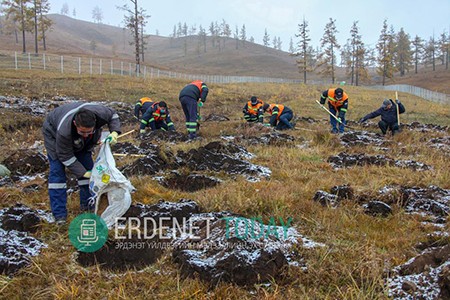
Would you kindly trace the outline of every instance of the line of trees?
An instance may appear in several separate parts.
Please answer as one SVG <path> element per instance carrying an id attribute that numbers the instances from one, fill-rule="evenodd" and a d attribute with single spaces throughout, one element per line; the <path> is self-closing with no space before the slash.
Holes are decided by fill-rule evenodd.
<path id="1" fill-rule="evenodd" d="M 22 39 L 22 49 L 23 53 L 26 53 L 26 33 L 29 32 L 33 34 L 34 38 L 34 42 L 35 54 L 38 54 L 38 42 L 42 41 L 44 50 L 47 50 L 46 43 L 46 32 L 50 30 L 53 22 L 46 16 L 50 9 L 50 4 L 48 0 L 3 0 L 1 3 L 1 12 L 5 14 L 2 26 L 2 33 L 7 34 L 15 34 L 17 44 L 19 41 L 19 32 L 21 33 Z"/>
<path id="2" fill-rule="evenodd" d="M 398 32 L 384 20 L 378 41 L 373 49 L 365 45 L 359 30 L 358 21 L 355 21 L 350 29 L 350 36 L 345 45 L 340 46 L 336 38 L 337 30 L 334 19 L 330 18 L 324 29 L 324 33 L 320 41 L 320 48 L 314 50 L 310 45 L 308 22 L 304 19 L 298 26 L 298 32 L 296 36 L 299 40 L 294 51 L 290 51 L 297 59 L 297 65 L 305 83 L 307 82 L 307 72 L 315 71 L 330 79 L 332 84 L 336 79 L 337 55 L 341 58 L 340 67 L 344 67 L 352 85 L 358 85 L 362 82 L 366 83 L 370 80 L 369 73 L 369 68 L 376 68 L 376 72 L 382 79 L 382 84 L 385 85 L 387 79 L 393 79 L 395 74 L 402 76 L 414 70 L 418 74 L 418 65 L 431 66 L 434 72 L 436 68 L 436 64 L 440 63 L 448 69 L 450 57 L 450 34 L 444 31 L 436 40 L 434 36 L 426 41 L 417 36 L 413 39 L 401 28 Z M 294 49 L 291 39 L 290 50 Z"/>

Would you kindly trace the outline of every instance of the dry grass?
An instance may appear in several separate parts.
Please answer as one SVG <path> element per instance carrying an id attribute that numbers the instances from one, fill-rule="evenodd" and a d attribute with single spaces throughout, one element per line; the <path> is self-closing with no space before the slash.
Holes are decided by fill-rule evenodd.
<path id="1" fill-rule="evenodd" d="M 299 130 L 288 132 L 299 141 L 309 141 L 309 147 L 252 146 L 247 148 L 256 155 L 254 163 L 270 167 L 272 174 L 271 180 L 251 183 L 241 178 L 234 180 L 227 179 L 222 185 L 193 193 L 187 193 L 167 189 L 159 185 L 149 177 L 132 177 L 131 181 L 138 191 L 133 195 L 133 202 L 154 203 L 161 199 L 176 201 L 181 198 L 190 198 L 198 202 L 205 211 L 229 210 L 249 216 L 293 218 L 300 232 L 327 246 L 313 250 L 299 250 L 308 265 L 308 272 L 295 267 L 287 270 L 285 278 L 268 286 L 256 285 L 247 289 L 224 283 L 212 288 L 197 279 L 181 278 L 178 268 L 167 255 L 141 272 L 130 271 L 119 275 L 100 270 L 96 267 L 82 268 L 73 259 L 74 250 L 67 238 L 67 229 L 49 225 L 44 225 L 36 235 L 50 246 L 34 259 L 32 265 L 13 278 L 0 277 L 0 293 L 4 299 L 24 298 L 35 299 L 100 299 L 147 299 L 151 298 L 228 299 L 256 298 L 269 299 L 289 298 L 296 299 L 387 299 L 383 286 L 383 275 L 386 270 L 407 260 L 415 255 L 414 245 L 425 239 L 432 229 L 421 224 L 419 217 L 406 215 L 397 207 L 389 218 L 376 218 L 365 215 L 360 206 L 347 200 L 337 209 L 324 208 L 311 200 L 318 189 L 329 190 L 333 185 L 351 184 L 357 192 L 375 193 L 383 185 L 394 184 L 427 186 L 432 184 L 450 189 L 450 163 L 445 153 L 430 148 L 424 144 L 428 138 L 446 135 L 442 133 L 426 133 L 405 130 L 401 135 L 392 138 L 389 154 L 372 147 L 355 147 L 348 150 L 339 144 L 338 137 L 329 133 L 328 118 L 315 102 L 324 87 L 298 85 L 256 84 L 232 84 L 227 85 L 211 85 L 210 96 L 201 114 L 226 114 L 232 120 L 226 123 L 204 122 L 201 131 L 204 140 L 193 143 L 171 146 L 173 151 L 196 147 L 218 139 L 221 134 L 252 134 L 249 130 L 242 132 L 241 108 L 252 94 L 263 99 L 282 103 L 291 107 L 296 115 L 315 118 L 320 121 L 312 124 L 301 122 L 296 126 L 314 131 Z M 179 89 L 187 82 L 176 80 L 147 80 L 105 76 L 101 77 L 74 76 L 69 78 L 57 74 L 26 72 L 1 72 L 0 94 L 46 97 L 64 95 L 94 100 L 123 101 L 132 104 L 138 98 L 146 95 L 168 101 L 178 129 L 182 130 L 183 116 L 177 98 Z M 338 170 L 333 170 L 326 161 L 327 157 L 345 150 L 352 153 L 385 154 L 396 159 L 412 159 L 433 165 L 434 171 L 416 172 L 405 169 L 372 166 Z M 449 107 L 428 102 L 413 96 L 400 94 L 408 112 L 403 117 L 404 122 L 416 121 L 449 125 Z M 350 97 L 349 119 L 355 120 L 378 107 L 383 98 L 394 96 L 390 92 L 368 91 L 362 88 L 348 87 L 346 91 Z M 18 201 L 39 208 L 49 208 L 46 189 L 32 194 L 24 194 L 16 189 L 0 188 L 0 200 L 4 208 Z M 24 133 L 2 132 L 1 150 L 19 147 L 41 138 L 35 129 Z M 72 219 L 78 212 L 76 194 L 69 197 L 69 209 Z M 22 139 L 11 143 L 5 141 L 18 136 Z"/>

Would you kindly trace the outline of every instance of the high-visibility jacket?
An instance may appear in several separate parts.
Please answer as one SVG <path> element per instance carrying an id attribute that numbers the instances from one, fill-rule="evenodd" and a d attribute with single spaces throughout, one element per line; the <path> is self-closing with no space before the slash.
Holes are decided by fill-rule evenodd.
<path id="1" fill-rule="evenodd" d="M 263 101 L 262 101 L 258 99 L 257 103 L 256 105 L 252 105 L 251 101 L 248 101 L 246 105 L 245 105 L 243 110 L 247 112 L 248 114 L 256 116 L 259 115 L 259 114 L 262 109 L 263 104 L 264 105 Z"/>
<path id="2" fill-rule="evenodd" d="M 185 86 L 181 91 L 179 95 L 179 99 L 183 98 L 184 97 L 188 97 L 193 99 L 197 102 L 200 98 L 202 102 L 205 102 L 209 91 L 207 85 L 203 82 L 199 80 L 196 80 Z"/>
<path id="3" fill-rule="evenodd" d="M 321 97 L 321 99 L 328 99 L 328 103 L 333 106 L 336 110 L 342 110 L 346 112 L 348 108 L 348 96 L 344 91 L 343 94 L 343 98 L 339 100 L 335 99 L 335 90 L 337 89 L 329 89 L 325 91 L 324 91 Z"/>
<path id="4" fill-rule="evenodd" d="M 283 111 L 285 108 L 285 106 L 281 104 L 270 104 L 268 109 L 267 110 L 267 111 L 271 116 L 276 115 L 276 120 L 279 120 L 279 118 L 283 112 Z"/>
<path id="5" fill-rule="evenodd" d="M 139 119 L 141 113 L 144 114 L 147 110 L 153 103 L 152 99 L 148 97 L 144 97 L 140 99 L 139 100 L 135 105 L 134 110 L 134 115 Z"/>
<path id="6" fill-rule="evenodd" d="M 146 126 L 149 126 L 152 130 L 156 130 L 155 122 L 166 122 L 168 127 L 174 126 L 170 116 L 168 108 L 166 106 L 164 114 L 161 111 L 161 107 L 159 106 L 159 102 L 154 102 L 156 103 L 152 103 L 150 108 L 146 111 L 142 118 L 141 122 L 140 129 L 145 129 Z"/>

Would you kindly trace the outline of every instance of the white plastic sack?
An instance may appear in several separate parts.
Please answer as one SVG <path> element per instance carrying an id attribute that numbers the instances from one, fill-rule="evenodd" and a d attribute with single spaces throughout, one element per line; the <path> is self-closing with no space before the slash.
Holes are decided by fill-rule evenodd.
<path id="1" fill-rule="evenodd" d="M 93 194 L 92 199 L 95 199 L 95 213 L 97 213 L 100 200 L 102 194 L 107 193 L 108 203 L 109 204 L 101 216 L 109 228 L 113 226 L 117 217 L 121 217 L 129 208 L 131 204 L 131 192 L 135 189 L 130 182 L 116 167 L 115 161 L 111 151 L 109 142 L 104 142 L 101 147 L 97 158 L 93 167 L 89 185 L 91 193 Z"/>

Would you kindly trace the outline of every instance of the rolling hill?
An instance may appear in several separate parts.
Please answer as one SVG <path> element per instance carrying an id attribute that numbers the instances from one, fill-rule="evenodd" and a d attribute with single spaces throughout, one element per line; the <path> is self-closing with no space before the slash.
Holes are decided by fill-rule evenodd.
<path id="1" fill-rule="evenodd" d="M 149 35 L 144 56 L 144 65 L 183 73 L 194 74 L 244 76 L 273 77 L 295 79 L 302 79 L 295 62 L 295 57 L 291 56 L 286 52 L 277 50 L 253 43 L 240 41 L 230 38 L 221 37 L 219 41 L 214 41 L 212 37 L 207 36 L 204 44 L 200 41 L 198 36 L 191 36 L 176 38 Z M 118 27 L 79 20 L 57 14 L 48 15 L 53 20 L 54 24 L 47 37 L 47 53 L 83 56 L 94 56 L 134 62 L 134 49 L 130 42 L 132 38 L 128 30 Z M 436 71 L 432 71 L 431 67 L 421 68 L 416 75 L 412 71 L 403 77 L 397 76 L 386 84 L 408 84 L 443 93 L 450 94 L 450 71 L 442 65 L 438 65 Z M 20 39 L 17 44 L 14 35 L 0 34 L 0 50 L 22 52 L 22 45 Z M 316 81 L 329 82 L 329 78 L 324 78 L 311 71 L 308 75 L 308 82 Z M 337 81 L 349 81 L 343 68 L 337 68 Z M 34 52 L 33 36 L 27 35 L 27 51 Z M 381 84 L 381 78 L 374 73 L 371 84 Z M 95 41 L 95 51 L 91 47 Z"/>

